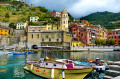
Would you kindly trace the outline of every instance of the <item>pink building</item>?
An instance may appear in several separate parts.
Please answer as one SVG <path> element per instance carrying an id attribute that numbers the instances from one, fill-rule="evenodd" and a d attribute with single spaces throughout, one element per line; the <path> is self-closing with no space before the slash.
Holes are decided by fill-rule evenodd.
<path id="1" fill-rule="evenodd" d="M 53 17 L 61 17 L 61 12 L 55 11 L 53 11 L 52 14 Z"/>
<path id="2" fill-rule="evenodd" d="M 84 21 L 83 22 L 83 23 L 75 24 L 71 24 L 71 32 L 72 30 L 73 37 L 77 37 L 81 42 L 87 45 L 94 45 L 94 42 L 96 38 L 99 39 L 101 39 L 106 40 L 107 38 L 107 30 L 105 28 L 101 28 L 101 26 L 99 25 L 90 25 L 86 27 L 87 26 L 81 26 L 84 25 L 84 22 L 87 23 L 89 23 Z"/>

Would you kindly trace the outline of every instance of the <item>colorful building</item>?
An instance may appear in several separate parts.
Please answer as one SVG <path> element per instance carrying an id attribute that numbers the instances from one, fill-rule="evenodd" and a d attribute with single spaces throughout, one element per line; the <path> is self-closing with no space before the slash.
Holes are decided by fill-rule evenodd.
<path id="1" fill-rule="evenodd" d="M 53 17 L 61 17 L 61 12 L 55 11 L 53 11 L 52 14 Z"/>
<path id="2" fill-rule="evenodd" d="M 109 31 L 108 34 L 108 41 L 110 39 L 114 39 L 116 41 L 116 45 L 120 44 L 119 43 L 118 41 L 120 40 L 120 29 L 114 29 L 116 30 Z"/>
<path id="3" fill-rule="evenodd" d="M 40 17 L 36 16 L 34 17 L 30 17 L 30 22 L 38 22 L 39 18 Z"/>
<path id="4" fill-rule="evenodd" d="M 47 24 L 46 26 L 46 30 L 60 30 L 60 25 L 58 24 Z"/>
<path id="5" fill-rule="evenodd" d="M 83 19 L 82 23 L 77 24 L 79 23 L 76 24 L 76 23 L 71 24 L 71 32 L 72 30 L 73 37 L 77 37 L 80 41 L 86 45 L 95 45 L 95 43 L 94 43 L 96 38 L 99 39 L 100 39 L 104 40 L 102 39 L 106 40 L 107 38 L 107 32 L 105 28 L 101 28 L 101 26 L 99 25 L 90 25 L 86 20 L 86 23 Z"/>
<path id="6" fill-rule="evenodd" d="M 9 29 L 7 28 L 0 28 L 0 35 L 5 35 L 5 36 L 9 35 Z"/>
<path id="7" fill-rule="evenodd" d="M 21 30 L 26 28 L 28 24 L 26 21 L 25 23 L 23 22 L 19 23 L 17 23 L 16 29 L 21 29 Z"/>

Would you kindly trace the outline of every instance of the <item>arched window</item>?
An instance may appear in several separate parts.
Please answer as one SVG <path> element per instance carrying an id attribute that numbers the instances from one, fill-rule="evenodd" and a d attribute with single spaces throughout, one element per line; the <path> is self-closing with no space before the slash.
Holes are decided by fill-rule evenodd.
<path id="1" fill-rule="evenodd" d="M 64 23 L 65 25 L 65 20 Z"/>
<path id="2" fill-rule="evenodd" d="M 51 39 L 48 40 L 51 41 Z"/>
<path id="3" fill-rule="evenodd" d="M 33 38 L 33 33 L 32 35 L 32 40 Z"/>

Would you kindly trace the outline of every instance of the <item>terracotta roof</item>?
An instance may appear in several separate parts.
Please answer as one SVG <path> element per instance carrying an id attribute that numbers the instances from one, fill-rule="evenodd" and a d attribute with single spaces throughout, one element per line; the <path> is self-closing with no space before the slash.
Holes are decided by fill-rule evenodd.
<path id="1" fill-rule="evenodd" d="M 67 12 L 64 8 L 62 11 L 62 14 L 67 14 Z"/>

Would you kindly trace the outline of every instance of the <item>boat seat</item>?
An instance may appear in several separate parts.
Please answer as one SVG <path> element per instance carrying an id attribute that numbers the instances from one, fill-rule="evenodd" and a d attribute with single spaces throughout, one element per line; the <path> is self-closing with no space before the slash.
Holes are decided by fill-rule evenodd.
<path id="1" fill-rule="evenodd" d="M 71 64 L 66 64 L 67 69 L 69 69 L 70 67 L 70 69 L 75 67 L 72 66 L 74 65 L 70 63 Z"/>

